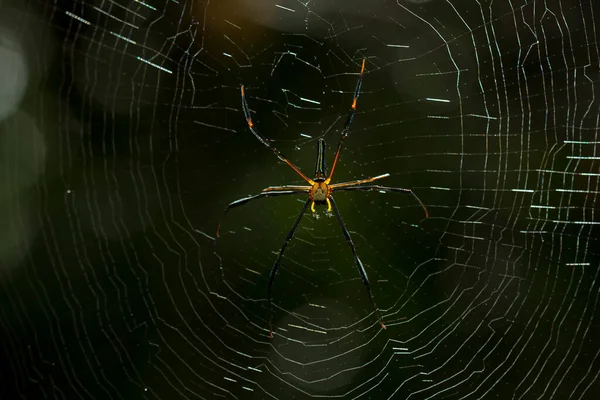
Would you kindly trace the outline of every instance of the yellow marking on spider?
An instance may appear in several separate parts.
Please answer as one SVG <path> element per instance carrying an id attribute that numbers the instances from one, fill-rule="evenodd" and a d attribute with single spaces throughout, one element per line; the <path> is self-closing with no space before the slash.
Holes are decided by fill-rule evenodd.
<path id="1" fill-rule="evenodd" d="M 328 207 L 327 212 L 331 212 L 332 208 L 331 202 L 330 201 L 328 197 L 326 200 Z"/>
<path id="2" fill-rule="evenodd" d="M 314 214 L 316 212 L 315 209 L 315 203 L 316 202 L 312 201 L 311 206 L 311 210 Z"/>

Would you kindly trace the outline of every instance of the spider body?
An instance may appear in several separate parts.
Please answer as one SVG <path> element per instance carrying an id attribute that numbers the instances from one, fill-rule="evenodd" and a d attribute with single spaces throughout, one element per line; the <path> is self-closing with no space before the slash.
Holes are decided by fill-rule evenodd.
<path id="1" fill-rule="evenodd" d="M 388 173 L 369 178 L 335 184 L 331 184 L 332 177 L 339 159 L 343 144 L 350 132 L 350 127 L 354 118 L 357 102 L 360 92 L 366 60 L 363 59 L 358 81 L 355 88 L 353 100 L 345 123 L 333 161 L 331 170 L 327 173 L 325 154 L 326 145 L 324 139 L 318 139 L 317 144 L 317 157 L 315 168 L 314 178 L 310 179 L 295 165 L 286 158 L 272 145 L 270 141 L 259 132 L 253 123 L 247 102 L 243 84 L 241 87 L 242 107 L 248 128 L 255 137 L 268 148 L 282 161 L 295 171 L 308 184 L 307 186 L 297 185 L 272 186 L 265 189 L 259 194 L 243 198 L 230 203 L 225 210 L 224 214 L 232 208 L 242 205 L 257 198 L 286 195 L 303 194 L 307 195 L 307 199 L 283 243 L 269 275 L 268 288 L 269 321 L 270 329 L 269 336 L 273 338 L 271 289 L 284 252 L 290 240 L 292 239 L 302 217 L 310 205 L 311 211 L 315 213 L 315 205 L 328 205 L 328 212 L 333 210 L 342 229 L 343 234 L 350 248 L 362 281 L 366 287 L 373 309 L 382 328 L 386 328 L 379 313 L 372 294 L 368 277 L 365 269 L 358 255 L 353 241 L 343 221 L 340 213 L 332 194 L 335 191 L 348 191 L 355 190 L 362 191 L 397 192 L 405 194 L 411 194 L 419 203 L 425 212 L 425 217 L 428 217 L 427 209 L 417 196 L 409 189 L 364 184 L 388 177 Z M 220 221 L 216 234 L 218 239 L 221 222 Z"/>
<path id="2" fill-rule="evenodd" d="M 325 176 L 324 158 L 325 142 L 323 139 L 319 139 L 318 144 L 318 160 L 323 159 L 323 164 L 322 168 L 318 167 L 313 180 L 313 183 L 309 190 L 309 199 L 312 201 L 311 206 L 311 211 L 315 213 L 315 205 L 328 205 L 328 211 L 331 211 L 331 205 L 329 201 L 329 197 L 331 194 L 332 190 L 328 184 L 328 180 Z"/>
<path id="3" fill-rule="evenodd" d="M 317 142 L 317 156 L 315 168 L 314 177 L 312 181 L 312 185 L 309 190 L 309 199 L 312 201 L 311 206 L 311 211 L 315 213 L 315 205 L 328 205 L 328 211 L 331 211 L 331 205 L 329 201 L 329 197 L 331 194 L 331 189 L 328 184 L 330 180 L 327 178 L 326 161 L 325 157 L 326 143 L 324 139 L 319 139 Z"/>
<path id="4" fill-rule="evenodd" d="M 329 186 L 323 181 L 316 181 L 310 189 L 309 194 L 309 198 L 316 204 L 326 204 L 327 199 L 331 193 Z"/>

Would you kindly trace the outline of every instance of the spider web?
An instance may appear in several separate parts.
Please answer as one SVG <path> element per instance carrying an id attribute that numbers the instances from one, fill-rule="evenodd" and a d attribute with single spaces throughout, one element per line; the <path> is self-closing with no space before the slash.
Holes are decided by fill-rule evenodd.
<path id="1" fill-rule="evenodd" d="M 597 7 L 591 0 L 489 1 L 408 0 L 388 1 L 255 1 L 115 0 L 42 2 L 1 2 L 0 41 L 3 98 L 0 102 L 2 166 L 0 263 L 3 391 L 6 398 L 212 398 L 591 399 L 600 389 L 598 278 L 599 108 L 597 98 L 600 63 L 596 23 Z M 334 183 L 390 173 L 379 184 L 412 189 L 429 208 L 428 220 L 413 197 L 396 193 L 342 192 L 334 195 L 367 272 L 387 329 L 381 330 L 338 222 L 322 208 L 305 215 L 286 251 L 273 286 L 273 340 L 268 338 L 267 282 L 274 260 L 306 197 L 302 195 L 255 200 L 226 214 L 219 243 L 212 241 L 225 205 L 269 186 L 305 183 L 248 132 L 241 108 L 240 85 L 244 85 L 255 126 L 289 159 L 312 177 L 318 138 L 326 139 L 330 165 L 363 59 L 368 60 L 357 112 L 334 177 Z"/>

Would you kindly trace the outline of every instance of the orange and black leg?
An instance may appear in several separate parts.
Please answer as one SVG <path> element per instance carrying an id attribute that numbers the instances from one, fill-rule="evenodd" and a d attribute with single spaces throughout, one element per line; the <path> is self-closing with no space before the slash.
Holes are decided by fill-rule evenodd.
<path id="1" fill-rule="evenodd" d="M 281 153 L 278 149 L 273 146 L 270 140 L 262 135 L 254 125 L 251 116 L 248 104 L 246 100 L 245 91 L 243 84 L 241 88 L 242 108 L 245 116 L 246 121 L 250 130 L 255 137 L 264 145 L 272 151 L 280 160 L 284 162 L 289 166 L 299 175 L 307 182 L 312 185 L 314 184 L 314 181 L 310 179 L 296 166 L 285 157 Z"/>
<path id="2" fill-rule="evenodd" d="M 350 186 L 354 186 L 372 182 L 380 179 L 385 178 L 391 176 L 387 173 L 381 175 L 365 179 L 346 182 L 339 183 L 330 185 L 328 186 L 332 189 Z"/>
<path id="3" fill-rule="evenodd" d="M 353 101 L 349 110 L 348 115 L 343 128 L 337 148 L 329 175 L 325 182 L 328 184 L 331 180 L 342 150 L 344 142 L 350 132 L 351 125 L 353 121 L 355 115 L 357 103 L 358 98 L 360 94 L 360 89 L 361 89 L 366 60 L 363 58 L 361 69 L 354 93 Z"/>

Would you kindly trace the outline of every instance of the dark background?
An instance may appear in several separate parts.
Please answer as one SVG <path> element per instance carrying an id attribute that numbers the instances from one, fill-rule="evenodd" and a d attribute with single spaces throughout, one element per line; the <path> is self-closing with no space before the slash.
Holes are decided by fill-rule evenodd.
<path id="1" fill-rule="evenodd" d="M 600 56 L 597 31 L 598 7 L 591 0 L 487 1 L 400 0 L 396 1 L 179 1 L 0 1 L 0 398 L 115 399 L 325 398 L 470 399 L 594 399 L 600 391 L 598 212 L 599 177 L 598 150 Z M 249 132 L 241 110 L 240 85 L 244 83 L 256 127 L 309 176 L 313 172 L 317 137 L 328 141 L 330 163 L 346 116 L 363 57 L 367 62 L 358 111 L 334 178 L 338 182 L 389 173 L 383 184 L 413 189 L 428 207 L 429 219 L 410 195 L 352 192 L 337 194 L 336 200 L 370 278 L 387 330 L 380 329 L 338 223 L 323 210 L 305 216 L 287 251 L 273 288 L 275 337 L 268 339 L 267 280 L 276 255 L 305 198 L 301 196 L 257 200 L 227 214 L 217 246 L 212 239 L 226 204 L 273 185 L 304 183 Z"/>

